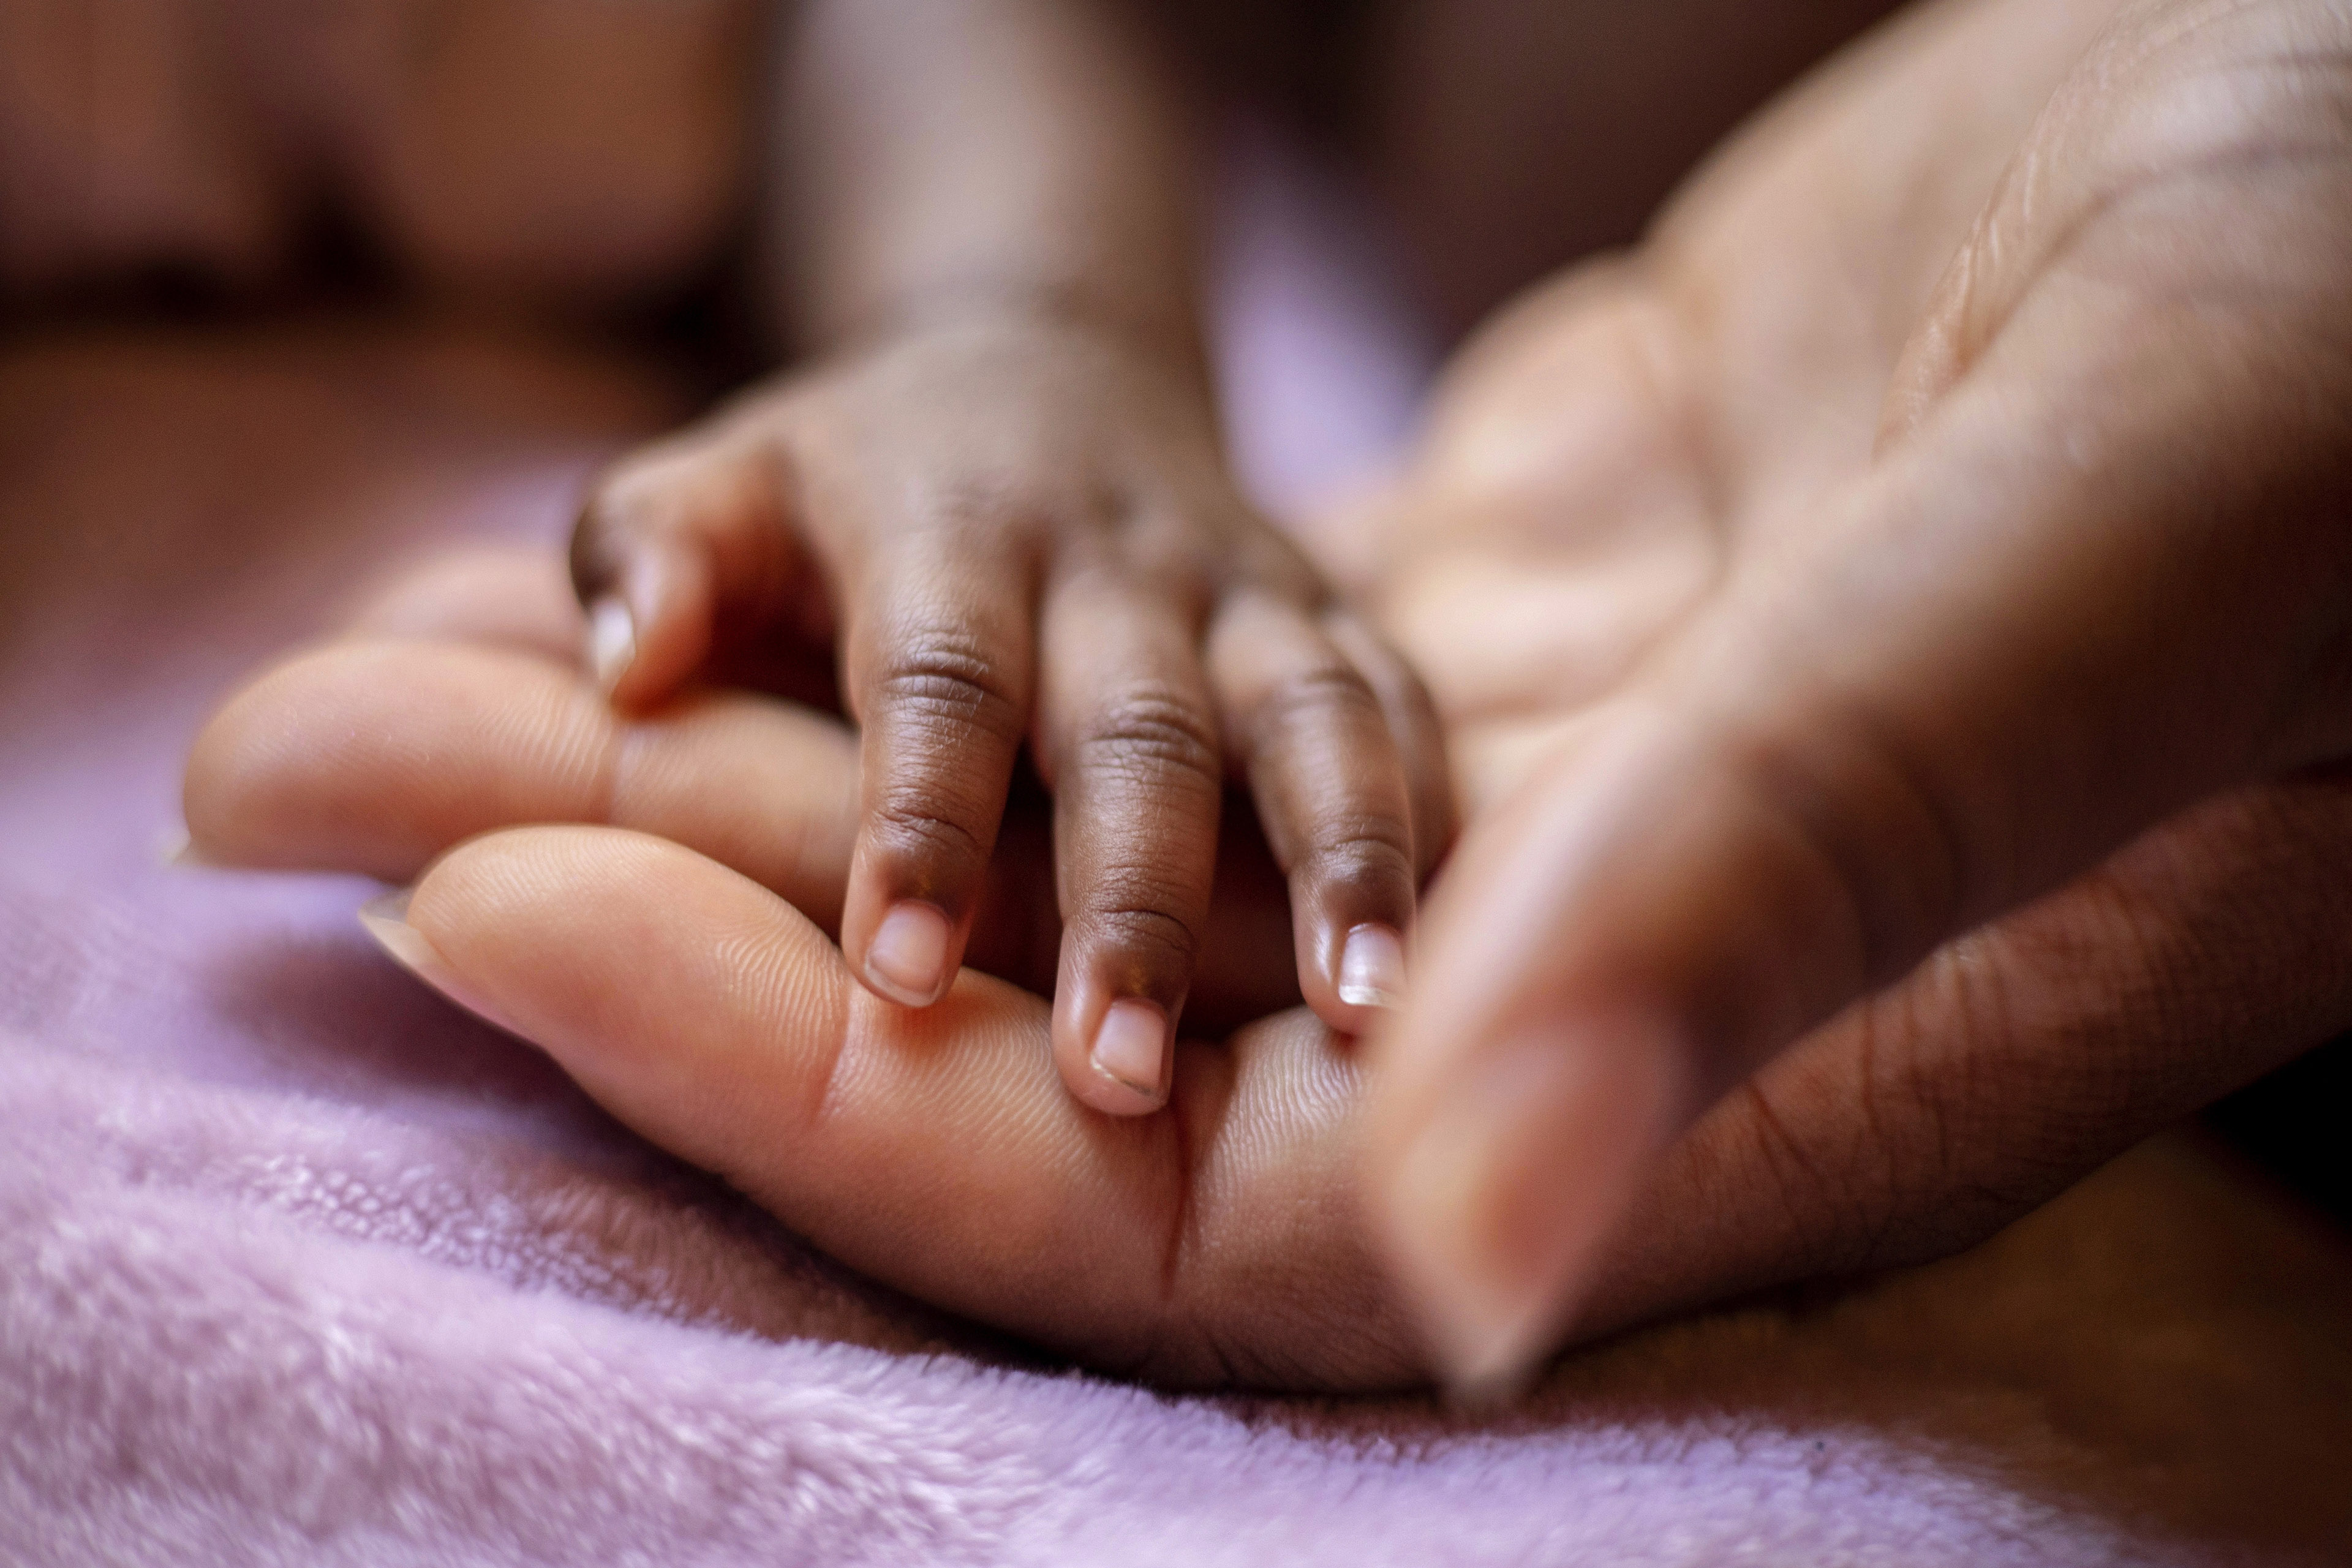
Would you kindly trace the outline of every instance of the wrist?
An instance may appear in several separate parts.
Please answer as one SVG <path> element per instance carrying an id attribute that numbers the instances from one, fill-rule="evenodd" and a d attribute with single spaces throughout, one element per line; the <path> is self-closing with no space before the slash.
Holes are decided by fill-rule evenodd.
<path id="1" fill-rule="evenodd" d="M 891 302 L 855 328 L 827 335 L 831 349 L 856 351 L 956 331 L 1024 332 L 1086 342 L 1144 366 L 1188 392 L 1208 397 L 1212 380 L 1202 332 L 1192 311 L 1178 306 L 1122 300 L 1116 293 L 1076 283 L 1015 278 L 976 276 L 941 283 Z"/>

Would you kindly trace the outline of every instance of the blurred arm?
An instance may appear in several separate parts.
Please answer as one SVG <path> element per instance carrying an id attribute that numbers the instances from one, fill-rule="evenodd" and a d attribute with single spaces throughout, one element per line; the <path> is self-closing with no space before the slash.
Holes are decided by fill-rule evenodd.
<path id="1" fill-rule="evenodd" d="M 963 310 L 1044 311 L 1113 331 L 1197 376 L 1202 363 L 1194 296 L 1193 178 L 1183 110 L 1171 77 L 1119 9 L 1083 0 L 814 0 L 789 30 L 782 51 L 777 159 L 782 201 L 780 314 L 803 348 L 823 351 Z"/>

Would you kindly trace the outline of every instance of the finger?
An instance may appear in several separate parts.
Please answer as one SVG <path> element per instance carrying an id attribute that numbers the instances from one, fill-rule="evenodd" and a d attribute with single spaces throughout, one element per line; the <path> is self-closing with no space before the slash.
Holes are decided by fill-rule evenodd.
<path id="1" fill-rule="evenodd" d="M 747 631 L 808 616 L 823 596 L 821 578 L 791 523 L 781 447 L 721 429 L 715 433 L 697 431 L 631 457 L 593 483 L 572 535 L 570 556 L 575 592 L 587 615 L 587 662 L 591 674 L 624 710 L 641 712 L 668 697 L 711 660 L 726 619 L 740 622 Z"/>
<path id="2" fill-rule="evenodd" d="M 724 859 L 830 926 L 839 911 L 855 822 L 855 742 L 838 721 L 747 695 L 701 698 L 638 724 L 622 721 L 565 667 L 506 649 L 420 643 L 349 642 L 290 659 L 236 694 L 208 721 L 193 747 L 183 794 L 192 847 L 213 864 L 362 872 L 403 883 L 450 846 L 474 835 L 526 822 L 610 823 L 662 834 Z"/>
<path id="3" fill-rule="evenodd" d="M 1030 561 L 1020 552 L 918 535 L 861 563 L 863 609 L 848 628 L 845 649 L 850 691 L 862 731 L 860 826 L 844 917 L 843 947 L 854 969 L 875 994 L 905 1006 L 926 1007 L 945 994 L 961 961 L 984 874 L 992 858 L 1032 702 L 1035 591 Z"/>
<path id="4" fill-rule="evenodd" d="M 1193 629 L 1159 595 L 1090 577 L 1068 584 L 1048 600 L 1044 626 L 1039 729 L 1055 805 L 1056 881 L 1066 926 L 1054 1015 L 1054 1054 L 1073 1095 L 1114 1116 L 1148 1114 L 1166 1100 L 1178 1023 L 1192 980 L 1213 887 L 1223 780 L 1214 713 Z"/>
<path id="5" fill-rule="evenodd" d="M 1418 881 L 1411 795 L 1385 711 L 1370 683 L 1304 610 L 1262 593 L 1231 595 L 1209 629 L 1210 671 L 1239 766 L 1247 776 L 1273 854 L 1288 879 L 1296 960 L 1304 997 L 1323 1020 L 1349 1036 L 1362 1033 L 1381 1012 L 1401 1005 L 1405 984 L 1404 941 L 1412 927 Z"/>
<path id="6" fill-rule="evenodd" d="M 1424 882 L 1453 847 L 1457 829 L 1458 813 L 1443 729 L 1431 692 L 1405 659 L 1350 613 L 1327 610 L 1320 622 L 1324 633 L 1369 683 L 1379 702 L 1403 771 L 1410 808 L 1416 885 Z"/>
<path id="7" fill-rule="evenodd" d="M 1575 1326 L 1581 1336 L 1801 1279 L 1873 1272 L 1942 1258 L 1982 1240 L 2103 1163 L 2352 1026 L 2352 938 L 2340 917 L 2343 884 L 2352 869 L 2352 787 L 2341 777 L 2305 777 L 2226 795 L 2134 844 L 2087 878 L 1937 953 L 1902 984 L 1852 1008 L 1767 1067 L 1738 1094 L 1722 1100 L 1670 1153 L 1610 1251 Z"/>
<path id="8" fill-rule="evenodd" d="M 386 944 L 448 994 L 541 1045 L 614 1113 L 665 1147 L 716 1171 L 850 1267 L 912 1295 L 1103 1365 L 1178 1385 L 1296 1380 L 1342 1387 L 1391 1385 L 1411 1375 L 1393 1310 L 1373 1275 L 1347 1188 L 1351 1072 L 1309 1020 L 1264 1026 L 1223 1049 L 1192 1048 L 1172 1116 L 1139 1121 L 1096 1117 L 1052 1089 L 1044 1002 L 970 973 L 931 1010 L 904 1010 L 870 998 L 821 933 L 763 890 L 673 845 L 635 835 L 542 827 L 498 835 L 458 848 L 419 883 Z"/>
<path id="9" fill-rule="evenodd" d="M 742 693 L 704 696 L 635 723 L 617 719 L 568 666 L 568 647 L 534 659 L 503 648 L 358 639 L 290 659 L 230 699 L 199 734 L 184 787 L 192 846 L 207 863 L 263 868 L 354 871 L 404 883 L 450 846 L 480 833 L 532 822 L 613 822 L 688 845 L 779 892 L 826 930 L 836 929 L 857 824 L 856 741 L 836 719 Z M 1240 834 L 1222 849 L 1221 898 L 1196 1004 L 1231 1026 L 1297 1005 L 1291 964 L 1273 956 L 1288 922 L 1282 886 L 1253 837 Z M 1052 987 L 1063 929 L 1055 905 L 1049 825 L 1038 802 L 1015 832 L 1003 833 L 980 902 L 967 963 L 1041 992 Z M 438 606 L 414 601 L 415 611 L 462 615 L 518 601 L 468 595 Z M 569 605 L 569 589 L 542 567 L 511 585 L 520 593 L 536 579 Z"/>

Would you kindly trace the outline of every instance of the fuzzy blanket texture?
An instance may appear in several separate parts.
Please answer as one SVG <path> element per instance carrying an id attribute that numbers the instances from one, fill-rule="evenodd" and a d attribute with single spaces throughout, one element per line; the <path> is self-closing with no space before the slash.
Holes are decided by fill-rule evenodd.
<path id="1" fill-rule="evenodd" d="M 1570 1359 L 1508 1419 L 1469 1423 L 1429 1403 L 1169 1398 L 1066 1370 L 847 1275 L 739 1198 L 625 1133 L 532 1050 L 442 1004 L 372 950 L 352 919 L 365 883 L 162 868 L 182 752 L 196 721 L 236 676 L 291 640 L 320 632 L 370 574 L 452 538 L 557 538 L 586 468 L 677 413 L 641 372 L 507 342 L 325 328 L 58 340 L 0 355 L 0 1563 L 83 1564 L 1425 1563 L 2036 1565 L 2352 1562 L 2352 1260 L 2339 1237 L 2194 1142 L 2151 1144 L 1977 1252 L 1930 1268 L 1659 1327 Z"/>
<path id="2" fill-rule="evenodd" d="M 2342 1238 L 2199 1142 L 2159 1141 L 1965 1258 L 1659 1327 L 1568 1358 L 1509 1418 L 1472 1423 L 1427 1402 L 1172 1398 L 1080 1374 L 847 1275 L 742 1200 L 621 1131 L 534 1050 L 443 1005 L 369 946 L 352 917 L 368 884 L 161 868 L 194 726 L 238 677 L 289 643 L 323 633 L 370 576 L 456 539 L 557 540 L 587 469 L 689 412 L 653 371 L 488 331 L 458 336 L 410 323 L 139 333 L 63 328 L 0 343 L 0 1564 L 14 1568 L 575 1564 L 1557 1564 L 1809 1567 L 2352 1563 L 2352 1259 Z M 732 223 L 750 83 L 751 0 L 583 5 L 573 0 L 12 0 L 0 5 L 0 302 L 173 258 L 255 292 L 293 275 L 320 179 L 424 295 L 514 292 L 602 310 L 699 268 Z M 1395 434 L 1428 360 L 1361 330 L 1380 304 L 1279 232 L 1224 280 L 1240 466 L 1276 506 L 1321 489 Z M 1244 181 L 1242 219 L 1280 231 L 1281 192 Z"/>

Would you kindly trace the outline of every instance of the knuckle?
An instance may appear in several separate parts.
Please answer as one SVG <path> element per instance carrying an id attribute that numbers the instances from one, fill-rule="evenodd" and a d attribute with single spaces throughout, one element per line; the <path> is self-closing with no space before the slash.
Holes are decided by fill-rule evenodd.
<path id="1" fill-rule="evenodd" d="M 1332 662 L 1295 672 L 1276 681 L 1258 702 L 1254 729 L 1261 745 L 1304 727 L 1324 725 L 1335 716 L 1352 721 L 1385 722 L 1378 696 L 1361 674 L 1345 663 Z"/>
<path id="2" fill-rule="evenodd" d="M 1128 962 L 1150 972 L 1170 974 L 1189 974 L 1198 950 L 1198 936 L 1188 922 L 1162 908 L 1141 903 L 1120 902 L 1091 911 L 1086 919 L 1088 931 L 1097 947 L 1118 953 Z"/>
<path id="3" fill-rule="evenodd" d="M 919 785 L 891 791 L 869 811 L 869 834 L 880 847 L 899 856 L 928 860 L 984 860 L 992 848 L 974 824 L 981 814 L 978 801 L 971 798 L 944 798 Z"/>
<path id="4" fill-rule="evenodd" d="M 892 650 L 876 686 L 878 710 L 910 739 L 951 746 L 968 740 L 974 731 L 1006 744 L 1019 738 L 1024 716 L 1001 664 L 974 637 L 955 631 L 927 630 L 905 638 Z"/>
<path id="5" fill-rule="evenodd" d="M 1138 779 L 1165 779 L 1171 775 L 1202 779 L 1215 788 L 1223 788 L 1222 754 L 1212 725 L 1195 705 L 1167 688 L 1145 687 L 1122 692 L 1104 706 L 1076 748 L 1087 766 Z"/>
<path id="6" fill-rule="evenodd" d="M 1389 897 L 1402 888 L 1409 900 L 1414 883 L 1413 860 L 1409 833 L 1402 823 L 1375 817 L 1354 824 L 1313 844 L 1301 868 L 1310 880 L 1328 889 L 1365 900 Z"/>

